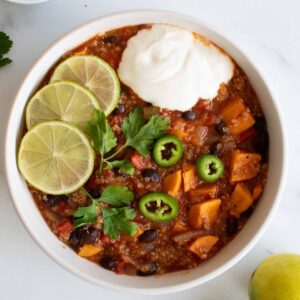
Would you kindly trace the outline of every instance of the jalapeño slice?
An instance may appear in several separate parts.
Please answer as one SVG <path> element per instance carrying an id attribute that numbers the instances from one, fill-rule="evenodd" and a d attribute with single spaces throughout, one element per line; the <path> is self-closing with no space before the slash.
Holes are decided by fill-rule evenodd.
<path id="1" fill-rule="evenodd" d="M 153 221 L 160 222 L 168 221 L 172 219 L 177 215 L 179 208 L 178 201 L 166 193 L 156 192 L 151 192 L 142 197 L 139 202 L 139 208 L 142 214 L 147 218 Z"/>
<path id="2" fill-rule="evenodd" d="M 158 140 L 155 145 L 153 151 L 153 156 L 155 161 L 159 166 L 164 167 L 168 167 L 174 165 L 181 159 L 183 152 L 183 146 L 181 142 L 176 136 L 172 135 L 166 135 Z"/>
<path id="3" fill-rule="evenodd" d="M 216 156 L 207 154 L 199 156 L 196 162 L 196 169 L 198 174 L 201 178 L 204 181 L 209 182 L 213 182 L 219 179 L 222 175 L 224 171 L 224 166 L 223 162 Z"/>

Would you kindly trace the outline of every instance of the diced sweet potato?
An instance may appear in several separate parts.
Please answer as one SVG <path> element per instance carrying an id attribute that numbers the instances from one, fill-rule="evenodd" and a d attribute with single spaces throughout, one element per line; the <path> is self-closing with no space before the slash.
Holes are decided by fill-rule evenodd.
<path id="1" fill-rule="evenodd" d="M 172 127 L 169 131 L 169 133 L 176 136 L 181 140 L 183 140 L 187 138 L 188 134 L 185 132 L 179 129 L 173 128 Z"/>
<path id="2" fill-rule="evenodd" d="M 199 187 L 189 192 L 189 195 L 192 201 L 200 200 L 202 199 L 206 199 L 215 198 L 217 194 L 217 184 L 215 183 L 211 184 L 206 184 Z"/>
<path id="3" fill-rule="evenodd" d="M 243 99 L 239 97 L 235 97 L 234 99 L 230 100 L 228 104 L 223 108 L 220 114 L 225 123 L 228 123 L 233 119 L 237 118 L 242 112 L 246 110 L 246 106 L 244 104 Z"/>
<path id="4" fill-rule="evenodd" d="M 84 244 L 79 250 L 78 255 L 84 257 L 90 257 L 99 253 L 103 250 L 101 249 L 103 248 L 89 244 Z"/>
<path id="5" fill-rule="evenodd" d="M 209 235 L 201 237 L 200 237 L 195 240 L 188 248 L 191 251 L 200 257 L 200 258 L 205 259 L 207 258 L 207 254 L 210 252 L 214 245 L 218 242 L 219 238 L 215 236 Z"/>
<path id="6" fill-rule="evenodd" d="M 253 198 L 249 190 L 245 184 L 243 183 L 237 183 L 233 192 L 230 198 L 230 213 L 233 215 L 238 217 L 241 213 L 245 211 L 251 206 L 253 202 Z"/>
<path id="7" fill-rule="evenodd" d="M 239 150 L 233 150 L 231 156 L 231 161 L 230 180 L 233 184 L 235 182 L 242 181 L 254 178 L 259 173 L 260 169 L 260 167 L 261 155 L 257 153 L 253 153 L 243 152 Z"/>
<path id="8" fill-rule="evenodd" d="M 184 164 L 182 167 L 183 173 L 184 191 L 187 192 L 195 188 L 197 184 L 197 178 L 195 166 L 191 164 Z"/>
<path id="9" fill-rule="evenodd" d="M 179 219 L 174 220 L 174 224 L 173 225 L 172 230 L 174 233 L 178 233 L 185 232 L 187 229 L 186 225 L 182 222 L 182 220 L 178 218 Z"/>
<path id="10" fill-rule="evenodd" d="M 263 185 L 261 183 L 257 183 L 253 190 L 252 195 L 254 200 L 258 199 L 261 195 L 263 190 Z"/>
<path id="11" fill-rule="evenodd" d="M 194 205 L 190 208 L 188 216 L 189 222 L 193 228 L 197 229 L 204 228 L 208 231 L 212 226 L 216 220 L 218 216 L 219 208 L 221 203 L 221 199 L 214 199 L 200 203 Z"/>
<path id="12" fill-rule="evenodd" d="M 236 118 L 231 120 L 227 125 L 229 129 L 232 134 L 239 134 L 245 131 L 254 125 L 255 121 L 251 113 L 247 109 L 243 112 L 237 117 Z"/>
<path id="13" fill-rule="evenodd" d="M 162 190 L 167 193 L 174 197 L 177 197 L 181 187 L 182 183 L 182 171 L 180 170 L 177 171 L 165 177 L 162 182 Z"/>
<path id="14" fill-rule="evenodd" d="M 247 107 L 245 105 L 243 100 L 239 97 L 236 97 L 230 101 L 223 109 L 220 114 L 222 118 L 225 122 L 227 126 L 232 134 L 239 134 L 248 129 L 252 126 L 254 125 L 255 121 L 251 113 Z"/>

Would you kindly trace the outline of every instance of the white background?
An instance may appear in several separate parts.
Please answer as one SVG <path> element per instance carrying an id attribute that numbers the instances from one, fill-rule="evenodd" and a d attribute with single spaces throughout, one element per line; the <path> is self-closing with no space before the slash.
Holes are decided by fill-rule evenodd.
<path id="1" fill-rule="evenodd" d="M 0 1 L 0 29 L 8 33 L 14 42 L 13 50 L 8 54 L 14 60 L 13 64 L 0 69 L 0 139 L 1 143 L 0 186 L 0 300 L 24 299 L 28 300 L 69 299 L 108 299 L 159 299 L 236 300 L 247 299 L 247 285 L 252 272 L 263 258 L 275 252 L 300 252 L 300 141 L 300 19 L 299 15 L 300 4 L 299 0 L 158 0 L 53 0 L 45 4 L 25 6 Z M 171 10 L 195 16 L 222 30 L 228 37 L 260 66 L 280 100 L 289 140 L 289 166 L 288 179 L 279 209 L 271 225 L 259 243 L 241 262 L 224 274 L 208 283 L 190 290 L 172 295 L 162 296 L 134 296 L 115 293 L 96 287 L 73 276 L 59 266 L 44 254 L 29 236 L 18 219 L 7 191 L 4 173 L 3 145 L 7 120 L 10 108 L 19 85 L 32 64 L 43 51 L 56 39 L 73 28 L 89 20 L 108 13 L 136 8 L 151 8 Z"/>

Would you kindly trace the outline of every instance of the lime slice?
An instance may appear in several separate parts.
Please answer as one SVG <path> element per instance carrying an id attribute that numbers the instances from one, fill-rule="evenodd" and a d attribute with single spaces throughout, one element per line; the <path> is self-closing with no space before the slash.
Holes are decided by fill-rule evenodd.
<path id="1" fill-rule="evenodd" d="M 33 186 L 39 190 L 46 193 L 56 195 L 70 193 L 79 189 L 88 179 L 92 173 L 94 165 L 94 152 L 88 139 L 82 131 L 73 125 L 60 121 L 51 121 L 38 124 L 25 134 L 21 142 L 18 155 L 18 163 L 19 169 L 24 178 Z"/>
<path id="2" fill-rule="evenodd" d="M 92 118 L 93 109 L 100 109 L 97 99 L 88 89 L 76 83 L 69 81 L 60 81 L 45 86 L 38 91 L 30 100 L 26 109 L 26 124 L 28 129 L 30 129 L 37 124 L 45 121 L 56 120 L 61 120 L 72 123 L 86 132 L 88 123 Z"/>
<path id="3" fill-rule="evenodd" d="M 105 115 L 109 115 L 117 105 L 120 97 L 120 83 L 116 73 L 110 65 L 99 57 L 88 55 L 76 55 L 78 56 L 73 56 L 67 59 L 57 66 L 50 80 L 52 82 L 63 80 L 70 80 L 85 86 L 94 93 L 98 100 L 101 108 Z"/>

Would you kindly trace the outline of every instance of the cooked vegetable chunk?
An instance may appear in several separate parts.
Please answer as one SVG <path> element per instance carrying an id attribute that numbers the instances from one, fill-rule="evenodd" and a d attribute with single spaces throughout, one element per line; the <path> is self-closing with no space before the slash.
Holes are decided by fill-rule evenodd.
<path id="1" fill-rule="evenodd" d="M 249 190 L 245 184 L 243 183 L 237 183 L 233 192 L 230 199 L 230 208 L 231 206 L 230 213 L 233 215 L 238 216 L 252 205 L 253 201 L 253 198 Z"/>
<path id="2" fill-rule="evenodd" d="M 200 257 L 200 258 L 205 259 L 207 258 L 207 255 L 216 243 L 218 242 L 219 238 L 215 236 L 209 235 L 201 237 L 198 238 L 190 245 L 188 249 Z"/>
<path id="3" fill-rule="evenodd" d="M 242 181 L 254 178 L 258 174 L 260 170 L 260 166 L 261 156 L 260 154 L 254 153 L 244 152 L 239 150 L 235 150 L 232 152 L 231 161 L 230 180 L 231 182 L 235 182 Z"/>
<path id="4" fill-rule="evenodd" d="M 189 222 L 194 229 L 199 229 L 202 227 L 208 230 L 210 229 L 215 222 L 218 216 L 219 208 L 221 203 L 221 199 L 211 199 L 213 200 L 205 201 L 206 202 L 196 204 L 191 207 L 188 214 Z"/>
<path id="5" fill-rule="evenodd" d="M 102 251 L 102 248 L 89 244 L 84 244 L 79 250 L 78 255 L 84 257 L 90 257 L 99 253 Z"/>
<path id="6" fill-rule="evenodd" d="M 208 199 L 215 198 L 217 193 L 217 184 L 215 183 L 211 184 L 206 184 L 199 187 L 195 189 L 190 191 L 189 194 L 192 201 L 196 201 L 200 199 Z"/>
<path id="7" fill-rule="evenodd" d="M 261 183 L 257 183 L 253 190 L 252 195 L 254 200 L 258 199 L 261 195 L 263 190 L 263 185 Z"/>
<path id="8" fill-rule="evenodd" d="M 183 173 L 184 191 L 187 192 L 195 188 L 197 183 L 197 178 L 195 166 L 191 164 L 184 164 L 182 167 Z"/>
<path id="9" fill-rule="evenodd" d="M 222 119 L 226 122 L 227 126 L 232 134 L 239 134 L 246 130 L 252 126 L 254 125 L 255 121 L 251 113 L 247 107 L 245 105 L 243 100 L 239 97 L 235 97 L 230 103 L 225 106 L 221 112 Z"/>
<path id="10" fill-rule="evenodd" d="M 163 179 L 162 184 L 162 190 L 167 193 L 174 197 L 177 197 L 181 187 L 182 183 L 182 172 L 183 171 L 179 170 L 178 171 L 169 175 Z"/>

